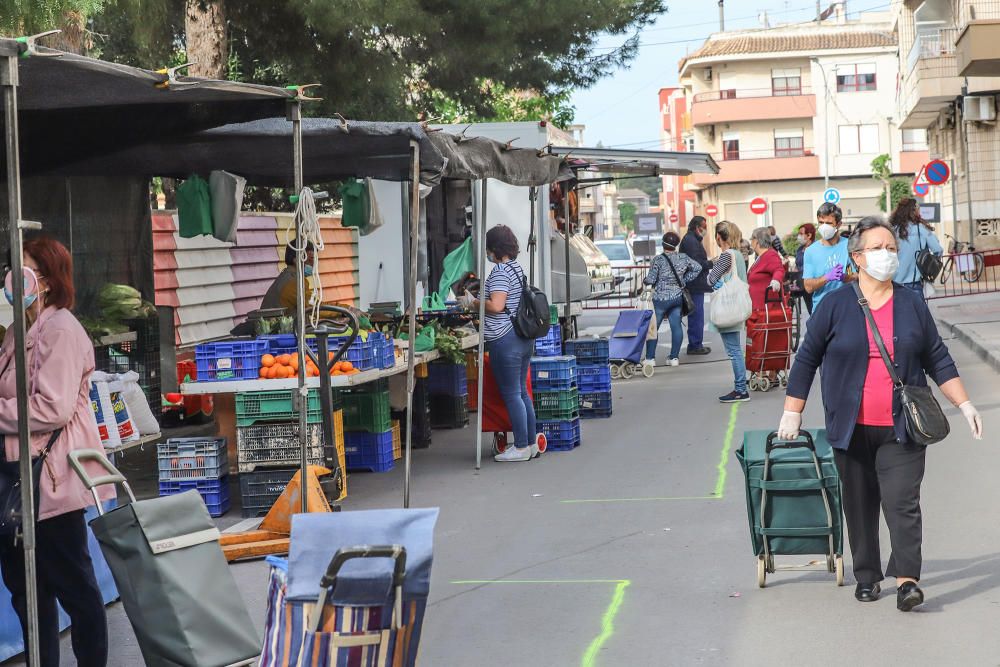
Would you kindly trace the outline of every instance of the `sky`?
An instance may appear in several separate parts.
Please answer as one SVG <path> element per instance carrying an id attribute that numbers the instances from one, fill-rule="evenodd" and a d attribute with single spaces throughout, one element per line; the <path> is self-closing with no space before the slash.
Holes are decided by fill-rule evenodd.
<path id="1" fill-rule="evenodd" d="M 668 12 L 642 31 L 640 52 L 627 69 L 617 71 L 588 90 L 577 91 L 571 100 L 576 109 L 575 122 L 586 125 L 584 140 L 586 144 L 639 149 L 657 149 L 659 145 L 659 127 L 658 90 L 677 85 L 677 64 L 687 53 L 696 50 L 711 33 L 718 31 L 718 4 L 716 0 L 667 0 Z M 816 0 L 725 0 L 726 30 L 746 29 L 763 26 L 758 17 L 766 10 L 771 24 L 807 21 L 815 17 Z M 848 14 L 864 11 L 883 11 L 889 8 L 890 0 L 847 0 Z M 621 43 L 623 36 L 606 36 L 599 45 L 605 50 Z M 832 0 L 822 0 L 824 10 Z"/>

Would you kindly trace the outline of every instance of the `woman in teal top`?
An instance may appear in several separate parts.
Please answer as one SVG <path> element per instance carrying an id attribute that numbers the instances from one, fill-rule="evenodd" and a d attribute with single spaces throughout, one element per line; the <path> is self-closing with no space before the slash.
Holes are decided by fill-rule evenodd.
<path id="1" fill-rule="evenodd" d="M 742 236 L 740 229 L 734 223 L 723 221 L 716 225 L 716 241 L 722 251 L 718 258 L 714 260 L 713 266 L 708 275 L 708 284 L 721 288 L 723 279 L 747 281 L 747 269 L 745 260 L 739 249 Z M 723 403 L 747 402 L 750 398 L 747 389 L 746 371 L 742 341 L 743 322 L 733 327 L 718 329 L 731 362 L 734 375 L 734 390 L 718 399 Z M 735 263 L 735 274 L 727 278 Z"/>
<path id="2" fill-rule="evenodd" d="M 923 278 L 916 264 L 916 255 L 925 248 L 939 257 L 943 253 L 943 249 L 931 226 L 922 220 L 916 200 L 912 198 L 903 198 L 890 216 L 890 223 L 898 238 L 898 257 L 899 265 L 894 281 L 923 295 Z"/>

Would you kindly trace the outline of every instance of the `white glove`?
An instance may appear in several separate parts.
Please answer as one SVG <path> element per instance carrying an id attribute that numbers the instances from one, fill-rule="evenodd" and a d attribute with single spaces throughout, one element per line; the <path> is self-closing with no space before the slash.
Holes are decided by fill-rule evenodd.
<path id="1" fill-rule="evenodd" d="M 982 418 L 970 400 L 965 402 L 958 406 L 968 423 L 974 438 L 978 440 L 982 440 L 983 430 Z"/>
<path id="2" fill-rule="evenodd" d="M 640 302 L 648 302 L 652 301 L 654 290 L 652 286 L 646 286 L 643 291 L 639 298 Z"/>
<path id="3" fill-rule="evenodd" d="M 798 438 L 802 420 L 802 413 L 796 412 L 785 410 L 781 418 L 777 432 L 779 440 L 793 440 Z"/>
<path id="4" fill-rule="evenodd" d="M 464 294 L 458 298 L 459 302 L 465 310 L 473 310 L 475 302 L 475 298 L 467 289 Z"/>
<path id="5" fill-rule="evenodd" d="M 781 288 L 781 284 L 776 280 L 772 280 L 769 285 L 770 290 L 776 292 L 780 292 Z"/>

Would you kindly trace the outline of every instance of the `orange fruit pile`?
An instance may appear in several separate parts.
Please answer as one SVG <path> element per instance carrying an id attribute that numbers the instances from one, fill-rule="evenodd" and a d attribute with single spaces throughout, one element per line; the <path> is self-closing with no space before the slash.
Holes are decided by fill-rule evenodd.
<path id="1" fill-rule="evenodd" d="M 261 356 L 261 367 L 259 375 L 260 379 L 282 379 L 298 377 L 301 361 L 298 355 L 284 354 L 276 356 L 270 354 L 266 354 Z M 331 365 L 330 376 L 353 374 L 361 372 L 354 368 L 352 363 L 347 361 L 341 361 Z M 320 373 L 319 368 L 313 363 L 312 359 L 306 357 L 306 377 L 319 377 Z M 332 363 L 334 355 L 331 351 L 328 355 L 328 361 Z"/>

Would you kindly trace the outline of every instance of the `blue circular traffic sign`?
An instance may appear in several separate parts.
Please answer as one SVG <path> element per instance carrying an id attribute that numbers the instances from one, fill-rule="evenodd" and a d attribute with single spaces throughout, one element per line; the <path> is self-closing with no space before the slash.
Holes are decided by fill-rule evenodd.
<path id="1" fill-rule="evenodd" d="M 914 183 L 912 188 L 913 192 L 916 196 L 922 197 L 926 196 L 929 192 L 929 185 L 925 183 Z"/>
<path id="2" fill-rule="evenodd" d="M 834 204 L 838 204 L 841 198 L 840 191 L 833 187 L 827 189 L 824 193 L 823 198 L 826 203 Z"/>
<path id="3" fill-rule="evenodd" d="M 949 166 L 943 160 L 932 160 L 925 168 L 925 179 L 932 185 L 942 185 L 948 181 L 950 174 Z"/>

